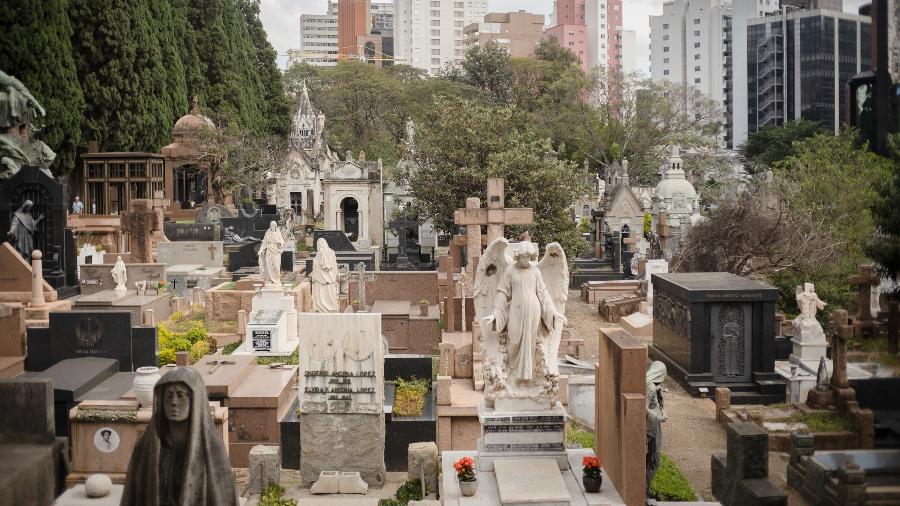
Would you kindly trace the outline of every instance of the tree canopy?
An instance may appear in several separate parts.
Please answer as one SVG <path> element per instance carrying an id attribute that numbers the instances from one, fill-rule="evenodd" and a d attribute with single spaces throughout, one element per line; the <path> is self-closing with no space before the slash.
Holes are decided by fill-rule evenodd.
<path id="1" fill-rule="evenodd" d="M 794 154 L 794 143 L 824 132 L 823 128 L 817 123 L 806 120 L 801 119 L 790 122 L 783 126 L 779 125 L 769 126 L 749 135 L 747 141 L 740 147 L 739 151 L 747 171 L 752 174 L 760 172 L 771 168 L 778 162 L 785 159 Z"/>

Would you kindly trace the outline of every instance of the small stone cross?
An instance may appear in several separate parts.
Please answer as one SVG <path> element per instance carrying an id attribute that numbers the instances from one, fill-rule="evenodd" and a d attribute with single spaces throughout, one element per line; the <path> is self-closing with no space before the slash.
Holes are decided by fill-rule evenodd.
<path id="1" fill-rule="evenodd" d="M 211 243 L 208 247 L 209 253 L 210 251 L 211 260 L 213 260 L 215 259 L 215 255 L 216 247 L 212 244 Z"/>
<path id="2" fill-rule="evenodd" d="M 871 321 L 876 315 L 871 315 L 871 307 L 872 287 L 880 284 L 880 279 L 875 273 L 874 266 L 870 265 L 859 265 L 858 273 L 850 276 L 850 285 L 858 287 L 857 302 L 859 307 L 857 319 L 864 321 Z"/>
<path id="3" fill-rule="evenodd" d="M 362 312 L 367 312 L 366 289 L 366 284 L 370 282 L 375 282 L 376 276 L 371 273 L 366 274 L 366 267 L 364 262 L 360 262 L 356 264 L 354 273 L 349 275 L 351 279 L 357 282 L 359 295 L 359 306 Z"/>

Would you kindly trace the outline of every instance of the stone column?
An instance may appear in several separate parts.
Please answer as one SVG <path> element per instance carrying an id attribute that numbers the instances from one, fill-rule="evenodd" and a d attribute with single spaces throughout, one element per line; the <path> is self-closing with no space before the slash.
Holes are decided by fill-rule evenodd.
<path id="1" fill-rule="evenodd" d="M 32 252 L 32 295 L 30 303 L 30 307 L 42 307 L 46 304 L 43 291 L 42 262 L 42 253 L 39 249 Z"/>
<path id="2" fill-rule="evenodd" d="M 482 242 L 481 229 L 481 225 L 477 224 L 471 224 L 467 226 L 467 250 L 466 254 L 467 262 L 467 271 L 474 277 L 474 272 L 472 269 L 473 259 L 481 256 L 481 246 Z M 466 199 L 466 209 L 478 209 L 481 205 L 479 197 L 470 197 Z"/>

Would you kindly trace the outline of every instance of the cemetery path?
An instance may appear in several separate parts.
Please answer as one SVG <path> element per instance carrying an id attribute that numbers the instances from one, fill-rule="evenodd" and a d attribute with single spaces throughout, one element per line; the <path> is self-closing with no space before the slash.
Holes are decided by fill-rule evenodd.
<path id="1" fill-rule="evenodd" d="M 599 351 L 599 340 L 598 329 L 602 326 L 608 325 L 598 314 L 596 305 L 586 303 L 581 300 L 580 290 L 569 290 L 569 297 L 566 307 L 566 317 L 568 321 L 568 326 L 573 328 L 575 336 L 584 340 L 584 356 L 577 357 L 583 359 L 596 359 Z"/>

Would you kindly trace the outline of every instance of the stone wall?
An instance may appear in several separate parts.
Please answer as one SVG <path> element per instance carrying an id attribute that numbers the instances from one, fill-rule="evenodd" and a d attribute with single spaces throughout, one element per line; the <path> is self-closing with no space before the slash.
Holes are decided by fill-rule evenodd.
<path id="1" fill-rule="evenodd" d="M 438 304 L 438 282 L 437 271 L 410 272 L 388 271 L 380 271 L 375 273 L 375 281 L 368 284 L 366 288 L 367 303 L 371 303 L 377 300 L 407 300 L 418 305 L 421 300 L 428 300 L 430 304 Z M 357 283 L 351 280 L 349 287 L 349 299 L 354 300 L 359 298 Z"/>
<path id="2" fill-rule="evenodd" d="M 607 328 L 599 330 L 599 362 L 596 367 L 596 400 L 595 404 L 596 440 L 599 444 L 595 450 L 611 480 L 628 506 L 641 506 L 645 505 L 646 485 L 646 382 L 647 352 L 646 345 L 623 330 Z"/>

